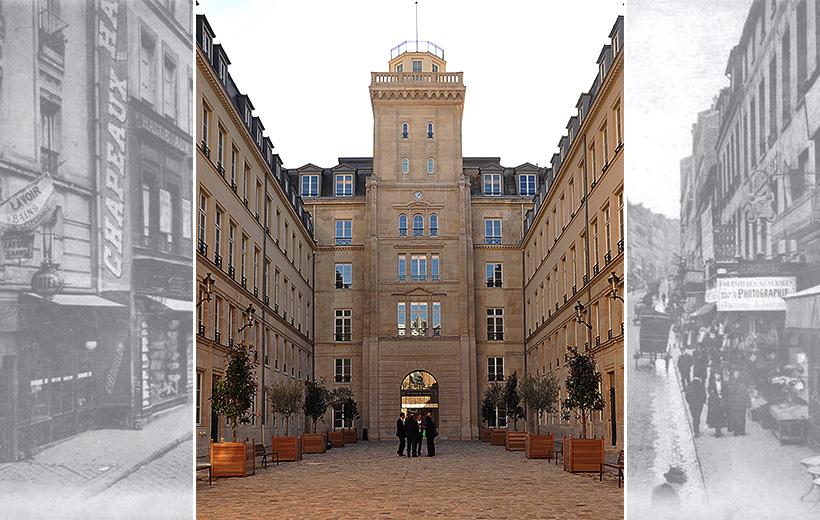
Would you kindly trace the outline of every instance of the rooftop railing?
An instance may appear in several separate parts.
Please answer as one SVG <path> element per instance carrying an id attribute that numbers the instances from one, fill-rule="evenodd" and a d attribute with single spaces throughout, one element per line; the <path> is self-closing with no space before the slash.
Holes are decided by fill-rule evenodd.
<path id="1" fill-rule="evenodd" d="M 419 40 L 407 40 L 393 47 L 390 52 L 390 58 L 391 60 L 400 55 L 407 52 L 428 52 L 444 60 L 444 49 L 432 42 Z"/>
<path id="2" fill-rule="evenodd" d="M 372 72 L 371 84 L 422 84 L 427 83 L 461 85 L 463 82 L 463 72 Z"/>

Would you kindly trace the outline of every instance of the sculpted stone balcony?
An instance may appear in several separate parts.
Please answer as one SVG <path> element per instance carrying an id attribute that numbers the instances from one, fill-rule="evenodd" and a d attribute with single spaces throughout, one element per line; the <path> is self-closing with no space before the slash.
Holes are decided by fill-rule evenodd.
<path id="1" fill-rule="evenodd" d="M 463 72 L 371 72 L 371 87 L 383 88 L 388 87 L 395 86 L 399 87 L 412 86 L 416 87 L 425 85 L 429 85 L 432 87 L 463 86 Z"/>

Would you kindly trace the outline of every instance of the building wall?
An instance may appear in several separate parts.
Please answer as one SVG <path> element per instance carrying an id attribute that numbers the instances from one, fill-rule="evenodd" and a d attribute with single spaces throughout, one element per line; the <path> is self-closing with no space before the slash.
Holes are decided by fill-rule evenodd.
<path id="1" fill-rule="evenodd" d="M 258 389 L 252 422 L 239 428 L 237 436 L 269 444 L 271 435 L 285 433 L 285 418 L 271 415 L 263 390 L 276 381 L 313 380 L 313 240 L 300 207 L 293 204 L 296 191 L 282 182 L 281 160 L 270 152 L 269 141 L 257 142 L 244 122 L 230 89 L 236 89 L 231 78 L 220 79 L 214 70 L 215 57 L 204 54 L 202 46 L 203 25 L 198 23 L 197 71 L 195 105 L 198 115 L 196 165 L 199 201 L 194 219 L 197 233 L 197 279 L 200 287 L 198 301 L 204 298 L 200 282 L 210 272 L 215 280 L 213 297 L 198 307 L 197 366 L 197 450 L 204 454 L 212 434 L 209 396 L 212 390 L 212 378 L 224 375 L 226 355 L 231 344 L 243 341 L 252 346 L 259 364 L 256 371 Z M 239 329 L 247 323 L 242 311 L 250 305 L 255 308 L 255 323 L 240 333 Z M 304 431 L 305 419 L 298 415 L 290 419 L 289 433 Z M 220 417 L 216 438 L 230 440 L 231 432 Z M 216 212 L 221 211 L 221 240 L 217 243 Z M 219 156 L 219 131 L 224 135 L 224 157 Z M 204 134 L 203 110 L 208 110 L 209 126 Z M 236 172 L 232 172 L 231 150 L 235 152 Z M 244 265 L 242 251 L 243 237 L 247 243 Z M 234 230 L 233 252 L 229 238 L 232 226 Z M 265 260 L 269 266 L 266 281 L 264 273 Z M 202 141 L 210 148 L 206 154 Z"/>
<path id="2" fill-rule="evenodd" d="M 537 375 L 550 373 L 561 382 L 561 400 L 567 396 L 564 385 L 567 347 L 573 346 L 582 351 L 588 348 L 594 353 L 602 379 L 602 392 L 608 406 L 591 420 L 592 432 L 605 437 L 608 449 L 623 448 L 624 353 L 622 300 L 611 300 L 608 278 L 613 271 L 623 280 L 624 223 L 623 218 L 623 39 L 614 54 L 607 45 L 599 61 L 611 60 L 603 77 L 599 73 L 590 95 L 590 102 L 583 96 L 579 102 L 580 114 L 569 121 L 569 144 L 562 147 L 560 161 L 553 160 L 554 180 L 538 195 L 534 213 L 528 220 L 529 227 L 523 242 L 525 274 L 524 295 L 527 321 L 526 330 L 527 372 Z M 575 418 L 565 422 L 556 414 L 536 419 L 550 432 L 580 434 L 580 426 Z M 616 425 L 617 433 L 614 445 L 610 421 L 610 391 L 615 390 Z M 575 306 L 579 301 L 584 307 L 583 320 L 592 326 L 591 330 L 575 320 Z M 622 20 L 618 21 L 612 33 L 622 36 Z M 622 298 L 624 293 L 622 284 L 617 290 Z"/>

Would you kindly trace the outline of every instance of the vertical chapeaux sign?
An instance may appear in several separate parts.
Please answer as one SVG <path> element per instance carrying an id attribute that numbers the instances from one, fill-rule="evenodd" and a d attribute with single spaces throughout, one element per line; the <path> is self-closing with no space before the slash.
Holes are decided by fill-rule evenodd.
<path id="1" fill-rule="evenodd" d="M 127 76 L 127 55 L 126 10 L 125 3 L 118 0 L 99 0 L 97 12 L 97 41 L 99 61 L 99 91 L 100 155 L 102 207 L 101 250 L 102 277 L 100 287 L 103 291 L 130 290 L 130 261 L 128 257 L 128 226 L 126 222 L 128 182 L 126 175 Z"/>

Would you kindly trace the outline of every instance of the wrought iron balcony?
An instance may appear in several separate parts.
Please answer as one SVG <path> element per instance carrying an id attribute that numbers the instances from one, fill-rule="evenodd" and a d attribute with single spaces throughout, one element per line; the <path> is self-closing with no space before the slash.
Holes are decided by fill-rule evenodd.
<path id="1" fill-rule="evenodd" d="M 600 269 L 599 270 L 599 265 L 597 262 L 593 267 L 593 275 L 597 275 L 598 274 Z"/>
<path id="2" fill-rule="evenodd" d="M 205 139 L 203 139 L 200 144 L 200 147 L 205 156 L 209 158 L 210 156 L 210 149 Z"/>
<path id="3" fill-rule="evenodd" d="M 438 236 L 438 228 L 431 228 L 430 231 L 430 235 L 431 237 Z"/>
<path id="4" fill-rule="evenodd" d="M 609 251 L 604 255 L 605 265 L 607 265 L 611 262 L 612 258 L 611 251 Z"/>
<path id="5" fill-rule="evenodd" d="M 215 331 L 214 336 L 214 341 L 218 344 L 220 344 L 221 340 L 221 335 L 220 331 Z"/>
<path id="6" fill-rule="evenodd" d="M 198 326 L 198 334 L 201 336 L 205 336 L 206 330 L 205 326 L 203 323 L 199 323 Z"/>
<path id="7" fill-rule="evenodd" d="M 241 286 L 242 288 L 246 288 L 247 286 L 247 280 L 246 276 L 242 276 L 241 279 Z"/>
<path id="8" fill-rule="evenodd" d="M 57 175 L 59 164 L 59 152 L 50 149 L 46 147 L 41 147 L 41 167 L 43 172 L 53 175 Z"/>
<path id="9" fill-rule="evenodd" d="M 253 293 L 254 297 L 258 297 L 258 292 L 259 294 L 258 287 L 255 286 L 253 289 Z"/>
<path id="10" fill-rule="evenodd" d="M 425 281 L 428 279 L 427 278 L 426 274 L 412 274 L 411 276 L 411 280 L 414 281 Z"/>
<path id="11" fill-rule="evenodd" d="M 349 246 L 353 243 L 351 238 L 340 237 L 336 237 L 335 240 L 335 245 L 340 246 Z"/>
<path id="12" fill-rule="evenodd" d="M 495 341 L 499 341 L 504 339 L 504 333 L 502 332 L 488 332 L 488 340 Z"/>
<path id="13" fill-rule="evenodd" d="M 486 237 L 485 240 L 485 244 L 490 245 L 501 245 L 501 237 Z"/>
<path id="14" fill-rule="evenodd" d="M 215 253 L 214 256 L 214 263 L 218 269 L 222 267 L 222 256 L 217 253 Z"/>
<path id="15" fill-rule="evenodd" d="M 492 278 L 488 278 L 487 281 L 487 287 L 490 288 L 498 288 L 502 287 L 502 280 L 496 280 Z"/>
<path id="16" fill-rule="evenodd" d="M 617 247 L 618 253 L 623 253 L 624 251 L 624 241 L 625 240 L 621 239 L 617 242 Z"/>
<path id="17" fill-rule="evenodd" d="M 228 272 L 229 276 L 233 279 L 235 276 L 235 269 L 233 265 L 229 265 L 228 268 Z"/>
<path id="18" fill-rule="evenodd" d="M 341 333 L 337 332 L 336 334 L 335 332 L 335 341 L 340 342 L 347 342 L 351 341 L 351 333 Z"/>
<path id="19" fill-rule="evenodd" d="M 413 235 L 414 237 L 418 237 L 423 236 L 423 229 L 413 229 Z"/>
<path id="20" fill-rule="evenodd" d="M 349 375 L 341 375 L 337 374 L 336 376 L 335 374 L 335 382 L 338 383 L 350 383 L 351 381 L 351 376 Z"/>
<path id="21" fill-rule="evenodd" d="M 202 240 L 198 240 L 198 247 L 197 249 L 198 253 L 202 255 L 207 257 L 208 246 L 207 243 Z"/>
<path id="22" fill-rule="evenodd" d="M 265 306 L 269 306 L 270 300 L 268 295 L 265 295 L 263 300 L 265 305 Z"/>
<path id="23" fill-rule="evenodd" d="M 238 188 L 238 187 L 235 181 L 231 181 L 231 188 L 234 193 L 236 193 Z"/>

